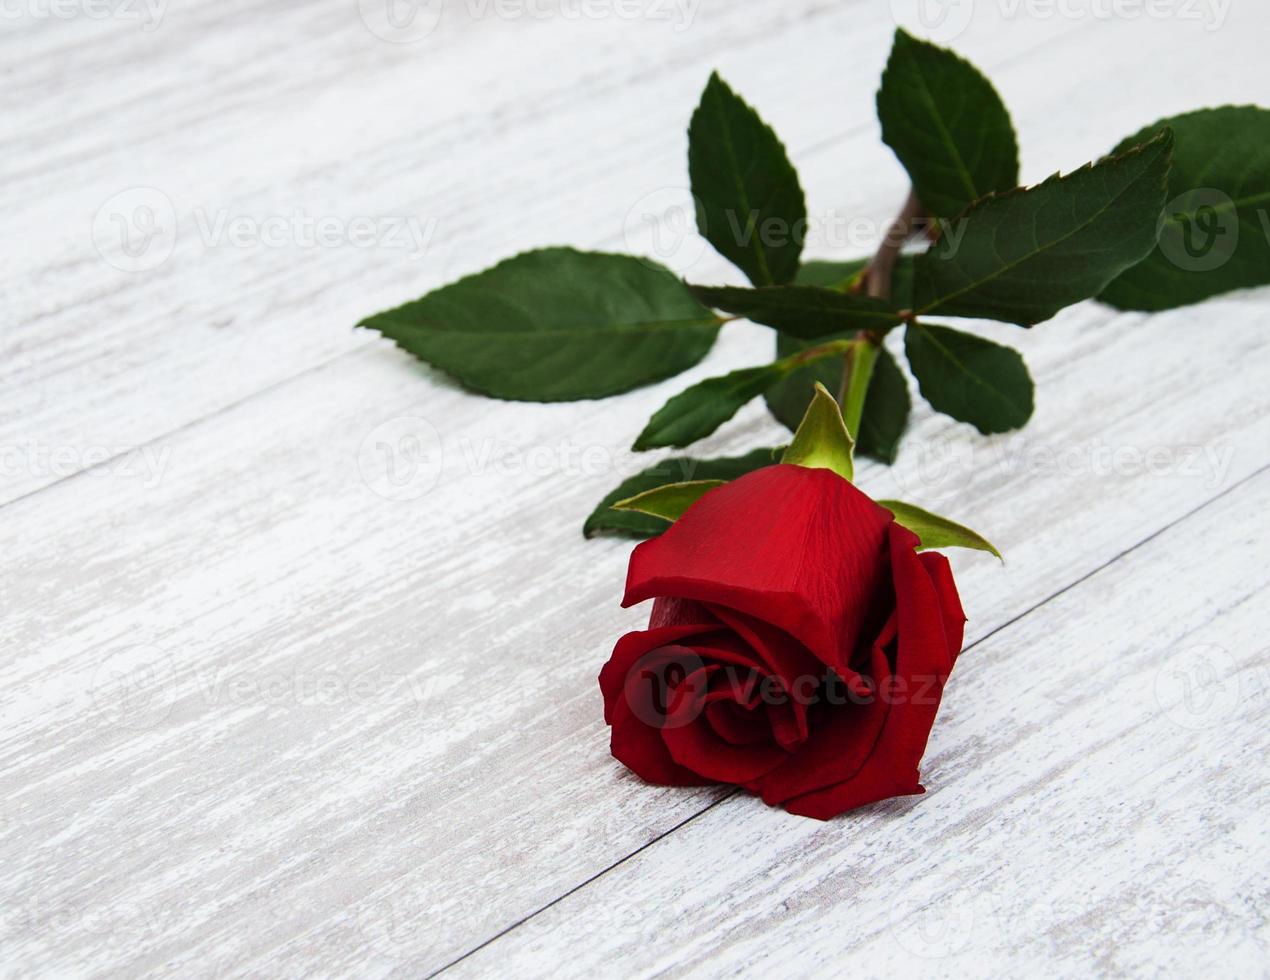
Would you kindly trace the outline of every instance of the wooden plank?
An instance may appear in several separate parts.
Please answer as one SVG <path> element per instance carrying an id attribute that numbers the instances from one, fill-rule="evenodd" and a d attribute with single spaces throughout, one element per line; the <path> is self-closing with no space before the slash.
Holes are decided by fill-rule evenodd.
<path id="1" fill-rule="evenodd" d="M 624 21 L 566 22 L 556 33 L 536 25 L 530 61 L 512 73 L 503 54 L 519 45 L 524 29 L 498 20 L 412 58 L 360 31 L 337 31 L 334 7 L 310 23 L 282 22 L 295 54 L 266 71 L 241 53 L 258 43 L 247 21 L 169 18 L 163 60 L 153 63 L 149 34 L 111 32 L 109 47 L 70 50 L 91 68 L 99 56 L 122 65 L 116 84 L 83 91 L 53 89 L 72 106 L 25 116 L 6 145 L 6 210 L 25 246 L 5 272 L 0 444 L 21 450 L 0 477 L 4 501 L 164 434 L 373 340 L 348 328 L 361 316 L 522 248 L 556 240 L 621 248 L 627 213 L 651 194 L 684 184 L 683 127 L 705 73 L 717 64 L 762 107 L 806 167 L 815 211 L 882 222 L 902 195 L 899 169 L 877 141 L 871 103 L 891 24 L 881 11 L 865 18 L 856 5 L 704 6 L 685 32 L 647 23 L 633 39 Z M 1117 26 L 1059 20 L 1011 23 L 1007 31 L 965 35 L 965 50 L 991 69 L 1003 64 L 1023 73 L 1034 50 L 1049 61 L 1029 66 L 1036 83 L 1009 93 L 1018 113 L 1049 133 L 1050 105 L 1059 96 L 1047 80 L 1078 51 L 1060 55 L 1053 41 L 1100 30 L 1095 72 L 1116 79 L 1125 36 Z M 140 184 L 162 190 L 181 219 L 174 254 L 157 268 L 130 274 L 101 261 L 90 234 L 96 214 L 118 195 Z M 305 244 L 317 218 L 419 222 L 415 230 L 383 233 L 382 248 L 320 248 Z M 1073 153 L 1080 130 L 1061 134 L 1061 154 L 1033 141 L 1033 176 L 1101 151 L 1144 120 L 1128 110 L 1122 125 L 1109 109 L 1106 132 L 1089 132 L 1088 149 Z M 226 221 L 283 221 L 281 247 L 233 245 Z M 205 51 L 210 89 L 162 82 L 188 71 L 187 43 Z M 1256 54 L 1253 31 L 1222 48 L 1221 64 L 1231 73 Z M 1208 39 L 1150 24 L 1150 37 L 1201 54 Z M 594 74 L 593 50 L 624 65 L 604 87 L 584 85 Z M 1188 87 L 1187 100 L 1230 91 L 1220 70 Z M 26 106 L 48 80 L 38 73 L 13 99 Z M 852 181 L 842 191 L 843 173 L 886 175 L 880 183 Z M 317 78 L 295 73 L 296 62 L 331 66 Z M 415 103 L 399 92 L 447 93 Z M 561 66 L 559 75 L 538 71 L 539 61 Z M 95 136 L 92 122 L 110 119 L 110 129 Z M 428 240 L 423 259 L 406 243 Z"/>
<path id="2" fill-rule="evenodd" d="M 1263 819 L 1270 797 L 1260 764 L 1270 746 L 1270 650 L 1265 633 L 1270 584 L 1262 542 L 1247 521 L 1270 508 L 1270 472 L 1265 471 L 976 645 L 960 661 L 927 757 L 927 796 L 879 804 L 827 824 L 792 819 L 746 796 L 728 799 L 477 952 L 444 975 L 655 976 L 886 976 L 938 972 L 961 976 L 1259 976 L 1265 969 L 1270 943 L 1259 899 L 1270 857 Z"/>
<path id="3" fill-rule="evenodd" d="M 500 77 L 500 103 L 526 119 L 450 120 L 443 154 L 430 153 L 417 106 L 392 100 L 428 67 L 346 40 L 336 5 L 321 5 L 311 34 L 298 17 L 295 52 L 276 67 L 225 69 L 250 31 L 226 13 L 176 29 L 202 55 L 222 118 L 206 131 L 172 125 L 198 96 L 168 85 L 161 113 L 130 105 L 143 70 L 119 67 L 119 87 L 94 86 L 63 143 L 35 144 L 56 127 L 21 131 L 30 174 L 8 172 L 31 244 L 17 269 L 39 275 L 37 319 L 6 335 L 2 444 L 149 446 L 54 486 L 30 472 L 5 491 L 38 493 L 8 506 L 11 545 L 0 581 L 0 790 L 7 802 L 0 834 L 3 951 L 15 969 L 69 972 L 368 971 L 442 966 L 695 814 L 718 794 L 665 792 L 638 785 L 608 759 L 593 677 L 614 637 L 644 617 L 615 607 L 628 545 L 580 541 L 576 528 L 596 497 L 641 460 L 623 450 L 651 409 L 692 379 L 765 357 L 771 337 L 758 327 L 731 326 L 708 362 L 687 377 L 596 406 L 498 404 L 467 396 L 378 342 L 350 353 L 344 330 L 372 294 L 389 303 L 416 288 L 418 269 L 379 255 L 191 253 L 181 269 L 117 288 L 58 229 L 85 226 L 95 202 L 35 193 L 84 158 L 103 166 L 88 183 L 137 172 L 126 141 L 103 150 L 110 107 L 161 174 L 186 166 L 195 197 L 266 214 L 309 194 L 382 215 L 406 200 L 422 213 L 449 194 L 470 231 L 456 265 L 535 239 L 609 240 L 594 204 L 644 194 L 653 178 L 682 180 L 682 127 L 699 76 L 717 59 L 797 146 L 815 209 L 884 218 L 900 195 L 899 170 L 863 127 L 817 144 L 823 118 L 850 100 L 860 121 L 885 51 L 885 15 L 810 6 L 718 8 L 679 44 L 626 49 L 617 30 L 533 31 L 532 56 L 561 58 L 561 85 L 552 89 L 513 29 L 497 25 L 491 44 L 462 36 L 452 61 Z M 1038 418 L 1024 434 L 985 442 L 922 411 L 899 468 L 863 467 L 861 482 L 878 495 L 898 493 L 978 525 L 1007 550 L 1008 569 L 973 558 L 958 561 L 977 639 L 1266 464 L 1268 353 L 1256 293 L 1150 319 L 1084 306 L 1031 333 L 998 333 L 1026 351 L 1041 386 Z M 1216 39 L 1164 25 L 1056 24 L 1008 35 L 966 35 L 968 53 L 1013 58 L 1002 82 L 1022 130 L 1029 176 L 1088 157 L 1143 122 L 1143 104 L 1168 112 L 1248 89 L 1256 31 L 1225 31 Z M 377 445 L 403 434 L 382 424 L 420 415 L 439 432 L 440 455 L 421 469 L 422 497 L 386 500 Z M 109 34 L 110 42 L 47 48 L 42 77 L 59 79 L 53 56 L 106 65 L 151 46 Z M 573 84 L 589 63 L 572 46 L 600 38 L 605 68 L 629 94 L 576 101 Z M 727 452 L 781 437 L 755 405 L 704 447 Z M 527 162 L 490 188 L 463 189 L 490 155 Z M 184 310 L 241 316 L 222 334 L 171 327 Z M 1087 88 L 1050 84 L 1075 51 L 1087 59 Z M 1202 77 L 1173 76 L 1178 60 L 1213 53 L 1223 54 Z M 283 78 L 316 54 L 332 55 L 329 78 Z M 371 149 L 355 155 L 340 141 L 359 125 Z M 1108 101 L 1097 80 L 1117 78 L 1131 98 Z M 1027 49 L 1063 30 L 1082 41 Z M 184 77 L 174 53 L 155 79 Z M 631 122 L 621 134 L 609 130 L 617 103 Z M 524 222 L 508 221 L 506 200 L 524 202 Z"/>
<path id="4" fill-rule="evenodd" d="M 617 633 L 640 624 L 644 611 L 617 609 L 627 544 L 581 541 L 578 524 L 614 468 L 631 465 L 618 449 L 668 386 L 614 402 L 610 412 L 488 403 L 402 375 L 389 352 L 368 351 L 182 432 L 155 487 L 139 479 L 78 477 L 8 507 L 12 541 L 0 586 L 4 598 L 0 783 L 12 817 L 3 839 L 0 890 L 25 912 L 6 948 L 27 969 L 205 970 L 322 968 L 354 971 L 372 954 L 384 965 L 442 966 L 698 811 L 714 796 L 645 787 L 609 759 L 594 677 Z M 892 471 L 862 466 L 861 485 L 935 505 L 994 536 L 1009 564 L 975 556 L 957 558 L 974 637 L 978 639 L 1264 465 L 1270 438 L 1270 342 L 1240 299 L 1213 304 L 1227 324 L 1225 344 L 1195 360 L 1190 317 L 1122 317 L 1113 331 L 1096 308 L 1023 336 L 1045 398 L 1026 436 L 987 443 L 925 413 L 914 438 L 978 464 L 931 479 L 925 455 L 910 454 Z M 437 484 L 420 499 L 397 501 L 373 494 L 359 472 L 359 454 L 380 424 L 401 416 L 425 416 L 444 432 Z M 724 451 L 775 439 L 776 427 L 756 408 L 713 444 Z M 1164 450 L 1166 467 L 1103 467 L 1081 455 L 1099 447 Z M 1011 446 L 1046 449 L 1073 464 L 1020 466 Z M 1118 382 L 1128 357 L 1137 357 L 1139 382 L 1127 390 Z M 752 345 L 763 332 L 745 326 L 733 340 Z M 101 921 L 118 941 L 102 944 Z"/>

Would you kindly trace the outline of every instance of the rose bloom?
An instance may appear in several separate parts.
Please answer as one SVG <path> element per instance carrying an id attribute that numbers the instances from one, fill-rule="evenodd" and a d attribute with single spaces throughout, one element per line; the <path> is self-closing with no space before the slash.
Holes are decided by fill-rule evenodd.
<path id="1" fill-rule="evenodd" d="M 862 805 L 900 795 L 923 793 L 918 769 L 946 682 L 961 647 L 965 618 L 946 557 L 917 551 L 918 538 L 854 485 L 828 469 L 775 464 L 707 492 L 659 537 L 639 544 L 631 556 L 623 606 L 654 598 L 648 629 L 623 635 L 599 677 L 614 757 L 650 783 L 668 785 L 734 784 L 792 813 L 826 819 Z"/>

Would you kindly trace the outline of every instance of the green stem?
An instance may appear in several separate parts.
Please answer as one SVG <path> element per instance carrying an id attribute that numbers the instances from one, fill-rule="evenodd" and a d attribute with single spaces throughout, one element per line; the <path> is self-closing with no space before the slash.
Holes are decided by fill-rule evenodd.
<path id="1" fill-rule="evenodd" d="M 890 298 L 894 268 L 904 244 L 914 233 L 917 221 L 927 215 L 915 193 L 911 190 L 901 211 L 892 223 L 868 266 L 851 288 L 872 297 Z M 881 336 L 861 330 L 845 355 L 838 401 L 842 409 L 845 424 L 853 440 L 857 440 L 865 399 L 882 340 Z"/>
<path id="2" fill-rule="evenodd" d="M 851 345 L 844 356 L 842 383 L 839 398 L 845 424 L 853 440 L 857 440 L 866 395 L 879 352 L 879 342 L 867 334 L 861 334 Z"/>

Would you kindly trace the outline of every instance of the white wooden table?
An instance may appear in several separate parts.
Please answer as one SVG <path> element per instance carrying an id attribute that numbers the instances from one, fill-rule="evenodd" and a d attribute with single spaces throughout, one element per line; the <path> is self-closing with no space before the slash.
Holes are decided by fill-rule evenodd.
<path id="1" fill-rule="evenodd" d="M 0 404 L 4 560 L 0 578 L 0 969 L 5 976 L 422 975 L 886 975 L 944 969 L 960 974 L 1255 976 L 1267 972 L 1270 627 L 1270 293 L 1254 290 L 1150 318 L 1083 303 L 1032 331 L 984 326 L 1024 350 L 1038 383 L 1038 413 L 1024 432 L 990 440 L 919 407 L 897 467 L 862 466 L 858 481 L 877 496 L 900 495 L 964 520 L 1001 545 L 1008 561 L 953 557 L 970 618 L 967 643 L 922 767 L 927 795 L 875 805 L 822 825 L 723 791 L 649 788 L 610 759 L 595 677 L 615 638 L 647 614 L 618 607 L 629 541 L 583 541 L 579 525 L 595 501 L 646 460 L 625 451 L 650 411 L 690 381 L 767 358 L 770 333 L 738 323 L 691 374 L 606 402 L 531 406 L 475 398 L 352 323 L 521 248 L 556 242 L 618 250 L 645 248 L 631 215 L 683 197 L 686 118 L 715 66 L 778 128 L 800 169 L 813 216 L 886 220 L 905 194 L 902 172 L 879 139 L 871 103 L 894 25 L 890 4 L 832 0 L 500 6 L 448 3 L 397 29 L 370 0 L 283 3 L 189 0 L 120 9 L 32 2 L 5 6 L 0 170 L 5 226 Z M 1081 164 L 1153 119 L 1206 104 L 1270 101 L 1264 53 L 1270 12 L 1259 0 L 1132 6 L 1072 2 L 1065 9 L 979 0 L 936 30 L 992 75 L 1016 118 L 1028 181 Z M 781 432 L 756 403 L 698 449 L 713 456 L 775 443 Z M 685 239 L 666 260 L 702 281 L 736 274 Z M 118 220 L 133 222 L 133 255 L 116 249 Z M 809 250 L 831 255 L 833 228 Z"/>

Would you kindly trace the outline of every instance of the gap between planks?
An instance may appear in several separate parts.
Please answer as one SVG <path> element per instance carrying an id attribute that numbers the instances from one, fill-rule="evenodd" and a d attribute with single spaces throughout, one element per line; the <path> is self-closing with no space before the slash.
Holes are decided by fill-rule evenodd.
<path id="1" fill-rule="evenodd" d="M 1118 553 L 1009 619 L 996 626 L 963 648 L 962 654 L 968 653 L 1065 594 L 1123 560 L 1163 535 L 1178 527 L 1270 471 L 1270 464 L 1266 464 Z M 736 796 L 740 791 L 733 789 L 707 805 L 565 892 L 428 974 L 429 978 L 442 974 L 507 936 L 571 896 L 587 888 L 654 845 L 670 837 L 692 822 Z"/>

